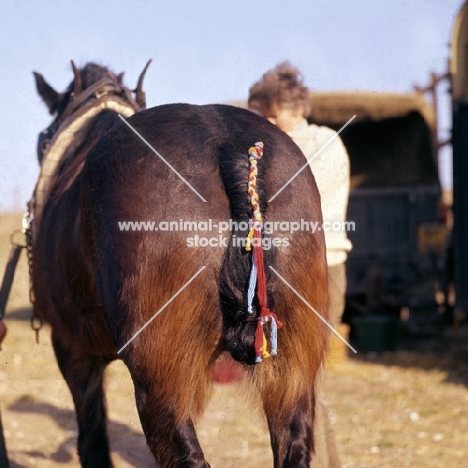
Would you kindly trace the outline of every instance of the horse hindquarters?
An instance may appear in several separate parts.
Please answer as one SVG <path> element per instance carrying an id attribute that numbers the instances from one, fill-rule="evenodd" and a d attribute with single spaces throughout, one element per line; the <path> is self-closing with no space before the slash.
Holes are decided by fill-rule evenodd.
<path id="1" fill-rule="evenodd" d="M 189 249 L 182 233 L 119 232 L 116 221 L 152 219 L 157 223 L 170 211 L 172 219 L 225 221 L 230 218 L 239 221 L 250 221 L 253 209 L 246 192 L 249 173 L 247 151 L 259 139 L 264 140 L 267 157 L 259 161 L 259 191 L 262 210 L 266 207 L 266 191 L 272 196 L 303 164 L 303 155 L 287 136 L 261 118 L 249 112 L 224 106 L 204 108 L 175 105 L 156 108 L 132 117 L 131 122 L 139 131 L 157 142 L 157 148 L 183 173 L 194 175 L 190 180 L 210 203 L 202 204 L 190 192 L 182 201 L 180 194 L 190 190 L 172 174 L 168 177 L 166 169 L 162 170 L 150 151 L 119 129 L 108 133 L 87 160 L 83 176 L 86 196 L 82 201 L 84 218 L 90 227 L 91 251 L 95 261 L 97 282 L 106 322 L 118 348 L 123 347 L 178 291 L 203 265 L 208 267 L 120 353 L 134 380 L 139 414 L 149 447 L 161 467 L 203 468 L 207 466 L 192 424 L 204 408 L 211 368 L 224 345 L 234 358 L 249 364 L 254 364 L 255 323 L 248 320 L 246 299 L 251 263 L 250 254 L 230 241 L 228 249 Z M 313 445 L 314 379 L 322 358 L 325 341 L 323 327 L 267 267 L 274 266 L 284 274 L 286 266 L 295 287 L 320 310 L 326 313 L 326 265 L 323 234 L 315 239 L 299 238 L 295 248 L 265 252 L 265 267 L 268 277 L 268 299 L 274 299 L 274 310 L 285 324 L 279 333 L 279 355 L 248 368 L 256 390 L 261 394 L 270 429 L 276 467 L 307 467 Z M 310 172 L 301 174 L 267 210 L 266 220 L 321 219 L 318 193 Z M 208 177 L 218 177 L 219 170 L 223 183 L 201 184 Z M 178 200 L 168 210 L 163 200 Z M 233 236 L 244 237 L 246 232 L 234 232 Z"/>

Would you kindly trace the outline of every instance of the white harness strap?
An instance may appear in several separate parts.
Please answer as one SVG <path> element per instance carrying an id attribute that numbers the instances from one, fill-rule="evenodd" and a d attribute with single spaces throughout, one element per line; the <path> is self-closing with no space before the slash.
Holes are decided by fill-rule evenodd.
<path id="1" fill-rule="evenodd" d="M 53 139 L 49 148 L 42 162 L 41 170 L 34 194 L 34 210 L 33 217 L 36 229 L 42 220 L 43 210 L 46 203 L 57 174 L 60 162 L 68 147 L 73 140 L 76 134 L 85 126 L 88 121 L 99 113 L 104 110 L 111 110 L 125 117 L 129 117 L 135 113 L 135 109 L 131 105 L 121 101 L 114 100 L 101 100 L 93 106 L 88 108 L 80 115 L 75 114 L 64 121 Z"/>

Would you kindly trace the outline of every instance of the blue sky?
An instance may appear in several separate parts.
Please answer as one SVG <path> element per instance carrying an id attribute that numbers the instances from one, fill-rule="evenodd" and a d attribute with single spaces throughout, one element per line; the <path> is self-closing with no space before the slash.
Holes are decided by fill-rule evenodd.
<path id="1" fill-rule="evenodd" d="M 0 101 L 2 105 L 0 116 L 0 211 L 23 208 L 33 189 L 39 171 L 35 153 L 37 134 L 52 121 L 35 88 L 32 71 L 42 72 L 49 83 L 62 92 L 72 79 L 70 58 L 80 67 L 90 60 L 106 65 L 115 72 L 125 71 L 124 83 L 133 88 L 146 60 L 153 59 L 145 84 L 148 106 L 172 102 L 202 104 L 245 99 L 250 85 L 277 62 L 288 59 L 303 71 L 308 86 L 315 90 L 341 90 L 412 91 L 414 84 L 427 85 L 430 71 L 447 72 L 451 32 L 455 18 L 464 0 L 360 0 L 348 1 L 326 0 L 292 0 L 285 2 L 262 0 L 239 1 L 125 0 L 64 1 L 54 0 L 29 1 L 3 0 L 0 6 Z M 443 132 L 449 128 L 449 107 L 447 99 L 441 102 Z M 448 186 L 450 165 L 443 162 L 443 184 Z M 447 98 L 442 88 L 440 97 Z"/>

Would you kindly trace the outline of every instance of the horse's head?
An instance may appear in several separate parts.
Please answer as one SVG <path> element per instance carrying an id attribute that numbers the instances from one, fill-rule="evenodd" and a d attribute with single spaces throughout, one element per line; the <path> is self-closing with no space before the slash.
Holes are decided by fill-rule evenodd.
<path id="1" fill-rule="evenodd" d="M 49 110 L 50 114 L 55 116 L 53 123 L 39 134 L 37 148 L 38 158 L 41 162 L 61 124 L 76 111 L 88 103 L 110 93 L 118 95 L 128 101 L 138 110 L 146 108 L 145 94 L 142 89 L 144 78 L 151 59 L 140 75 L 136 89 L 131 91 L 122 84 L 124 72 L 116 75 L 106 67 L 92 63 L 88 63 L 82 69 L 77 69 L 73 61 L 71 62 L 74 78 L 65 92 L 60 93 L 47 83 L 40 73 L 34 72 L 37 90 Z M 130 94 L 135 92 L 135 98 Z"/>

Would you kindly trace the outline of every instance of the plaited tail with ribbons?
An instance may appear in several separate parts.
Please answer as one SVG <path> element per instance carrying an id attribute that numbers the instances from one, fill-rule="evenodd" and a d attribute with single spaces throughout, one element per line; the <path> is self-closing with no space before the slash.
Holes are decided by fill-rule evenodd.
<path id="1" fill-rule="evenodd" d="M 277 331 L 282 325 L 275 314 L 268 309 L 267 298 L 266 276 L 264 267 L 262 237 L 261 230 L 263 226 L 263 220 L 260 208 L 257 187 L 258 161 L 263 155 L 263 142 L 258 142 L 248 150 L 250 165 L 248 184 L 248 194 L 253 208 L 252 227 L 248 235 L 246 246 L 246 250 L 252 252 L 252 267 L 250 275 L 247 299 L 248 314 L 253 314 L 252 303 L 256 293 L 260 309 L 260 313 L 257 322 L 255 337 L 255 344 L 256 362 L 261 362 L 263 358 L 266 358 L 277 354 Z M 267 341 L 265 334 L 265 323 L 270 323 L 271 330 L 270 339 L 271 347 L 269 353 Z"/>

